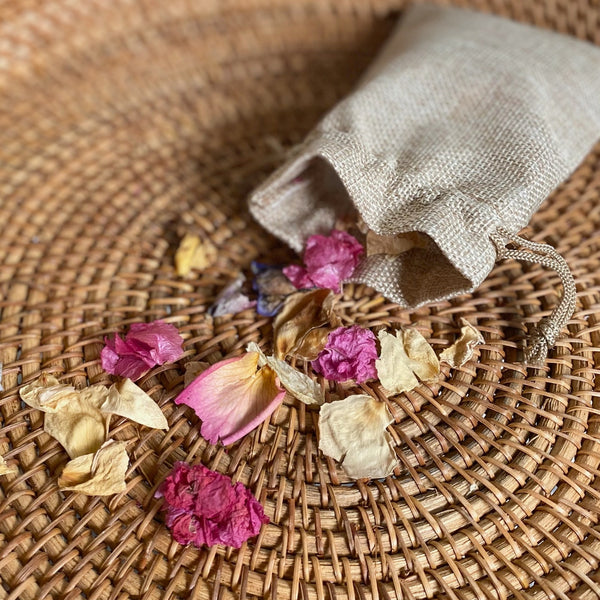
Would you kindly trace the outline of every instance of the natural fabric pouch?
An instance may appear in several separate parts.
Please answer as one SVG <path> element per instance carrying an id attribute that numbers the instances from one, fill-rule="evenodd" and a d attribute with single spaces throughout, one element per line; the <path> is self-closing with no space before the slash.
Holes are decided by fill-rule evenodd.
<path id="1" fill-rule="evenodd" d="M 458 9 L 419 5 L 408 11 L 385 47 L 352 94 L 335 106 L 301 145 L 293 149 L 286 163 L 250 195 L 250 211 L 261 224 L 301 253 L 307 236 L 331 230 L 339 218 L 354 212 L 380 250 L 366 255 L 352 279 L 369 285 L 400 305 L 411 307 L 469 292 L 481 284 L 499 258 L 510 257 L 541 263 L 558 271 L 564 286 L 562 301 L 550 318 L 542 322 L 529 357 L 540 361 L 575 308 L 575 285 L 564 260 L 550 247 L 515 238 L 550 192 L 573 171 L 600 136 L 600 48 L 573 38 L 488 15 Z M 408 232 L 418 232 L 406 251 L 394 251 Z M 514 241 L 520 250 L 505 248 Z"/>

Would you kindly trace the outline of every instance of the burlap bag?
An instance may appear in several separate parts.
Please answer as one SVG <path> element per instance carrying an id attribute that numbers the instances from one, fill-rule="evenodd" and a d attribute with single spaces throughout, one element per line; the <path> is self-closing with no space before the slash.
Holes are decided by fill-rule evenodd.
<path id="1" fill-rule="evenodd" d="M 398 304 L 413 307 L 473 290 L 481 284 L 499 258 L 512 257 L 544 264 L 559 271 L 564 288 L 562 301 L 550 317 L 540 324 L 528 358 L 540 361 L 575 308 L 575 288 L 565 261 L 547 245 L 530 243 L 516 236 L 549 193 L 574 170 L 600 135 L 600 49 L 588 43 L 493 16 L 457 9 L 420 5 L 407 11 L 393 35 L 354 92 L 328 113 L 304 142 L 292 151 L 286 163 L 250 196 L 250 210 L 260 223 L 300 253 L 309 234 L 329 232 L 339 217 L 355 210 L 367 227 L 378 235 L 393 236 L 407 232 L 420 232 L 420 242 L 403 253 L 368 255 L 359 266 L 352 280 L 367 283 Z M 505 248 L 512 239 L 521 249 Z"/>

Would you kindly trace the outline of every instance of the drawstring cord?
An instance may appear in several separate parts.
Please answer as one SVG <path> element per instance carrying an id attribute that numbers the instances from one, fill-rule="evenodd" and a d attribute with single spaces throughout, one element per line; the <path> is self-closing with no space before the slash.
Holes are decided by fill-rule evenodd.
<path id="1" fill-rule="evenodd" d="M 533 365 L 543 365 L 549 349 L 553 347 L 560 332 L 574 313 L 576 305 L 576 286 L 571 272 L 564 258 L 551 245 L 529 241 L 500 228 L 490 236 L 496 246 L 498 260 L 509 259 L 538 264 L 553 270 L 558 274 L 563 288 L 562 298 L 549 316 L 542 319 L 530 335 L 525 355 L 525 363 Z M 505 246 L 511 242 L 520 248 L 511 250 Z"/>

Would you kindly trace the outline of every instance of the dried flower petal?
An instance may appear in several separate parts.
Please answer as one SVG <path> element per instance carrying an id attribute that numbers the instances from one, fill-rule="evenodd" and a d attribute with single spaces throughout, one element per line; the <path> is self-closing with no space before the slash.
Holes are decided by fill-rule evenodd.
<path id="1" fill-rule="evenodd" d="M 284 358 L 289 354 L 305 356 L 311 349 L 307 337 L 313 331 L 326 325 L 336 327 L 340 325 L 340 321 L 333 309 L 336 297 L 330 290 L 322 289 L 318 289 L 310 291 L 294 293 L 286 298 L 283 308 L 273 322 L 274 334 L 275 357 Z M 322 332 L 310 337 L 313 343 L 324 340 L 323 345 L 316 350 L 315 358 L 325 345 L 328 333 Z M 303 347 L 303 353 L 298 351 Z"/>
<path id="2" fill-rule="evenodd" d="M 289 278 L 296 288 L 301 289 L 316 287 L 327 288 L 339 293 L 341 283 L 352 275 L 364 251 L 362 245 L 351 235 L 345 231 L 333 230 L 329 236 L 315 235 L 309 237 L 306 243 L 303 257 L 305 269 L 294 264 L 283 269 L 284 274 Z"/>
<path id="3" fill-rule="evenodd" d="M 465 319 L 461 319 L 462 326 L 461 329 L 461 335 L 457 341 L 452 345 L 444 350 L 440 355 L 440 360 L 449 364 L 452 368 L 457 368 L 462 366 L 471 359 L 474 353 L 475 346 L 485 341 L 481 333 Z"/>
<path id="4" fill-rule="evenodd" d="M 18 468 L 14 465 L 8 465 L 3 457 L 0 454 L 0 475 L 15 474 L 18 472 Z"/>
<path id="5" fill-rule="evenodd" d="M 176 404 L 185 404 L 191 407 L 202 421 L 201 434 L 212 443 L 216 443 L 219 438 L 224 445 L 233 443 L 258 426 L 281 404 L 286 392 L 279 387 L 276 375 L 270 367 L 266 366 L 257 371 L 259 358 L 259 353 L 251 352 L 242 356 L 221 361 L 205 371 L 183 390 L 175 400 Z"/>
<path id="6" fill-rule="evenodd" d="M 266 356 L 255 342 L 251 342 L 247 348 L 247 352 L 256 352 L 260 355 L 259 362 L 260 366 L 268 365 L 275 373 L 279 379 L 282 386 L 294 397 L 308 405 L 314 404 L 321 405 L 324 401 L 323 391 L 319 384 L 284 361 L 271 356 Z"/>
<path id="7" fill-rule="evenodd" d="M 105 338 L 106 345 L 101 352 L 101 360 L 103 369 L 109 373 L 131 379 L 135 381 L 145 374 L 153 367 L 178 360 L 183 354 L 183 340 L 174 326 L 160 320 L 148 323 L 136 323 L 131 326 L 124 340 L 118 334 L 112 339 Z"/>
<path id="8" fill-rule="evenodd" d="M 370 330 L 354 325 L 348 328 L 340 327 L 329 334 L 326 346 L 312 363 L 313 367 L 317 372 L 322 374 L 328 379 L 341 382 L 353 379 L 358 383 L 362 383 L 369 379 L 376 377 L 375 361 L 377 357 L 377 352 L 374 334 Z"/>
<path id="9" fill-rule="evenodd" d="M 110 416 L 101 414 L 100 408 L 108 394 L 107 387 L 100 385 L 94 385 L 63 399 L 54 412 L 47 412 L 44 421 L 44 430 L 61 444 L 72 459 L 97 451 L 106 440 Z"/>
<path id="10" fill-rule="evenodd" d="M 325 454 L 340 462 L 347 475 L 353 479 L 368 478 L 381 478 L 390 475 L 398 463 L 393 447 L 392 437 L 385 429 L 394 420 L 386 404 L 366 395 L 353 395 L 342 400 L 323 405 L 320 410 L 319 425 L 319 449 Z"/>
<path id="11" fill-rule="evenodd" d="M 379 331 L 379 338 L 381 346 L 381 356 L 376 362 L 377 373 L 384 388 L 393 394 L 397 394 L 412 390 L 420 384 L 417 377 L 423 381 L 429 381 L 436 378 L 440 372 L 439 360 L 425 338 L 416 329 L 396 330 L 396 336 L 384 331 Z"/>
<path id="12" fill-rule="evenodd" d="M 179 461 L 156 492 L 155 497 L 164 497 L 166 514 L 166 524 L 170 528 L 175 540 L 182 544 L 192 544 L 196 546 L 222 544 L 238 548 L 248 539 L 258 534 L 263 523 L 268 523 L 269 519 L 265 515 L 262 507 L 247 488 L 241 483 L 233 484 L 230 478 L 200 465 L 191 466 Z"/>
<path id="13" fill-rule="evenodd" d="M 276 266 L 268 265 L 253 261 L 251 267 L 255 277 L 253 284 L 253 288 L 258 294 L 257 311 L 258 315 L 271 317 L 276 315 L 282 307 L 286 296 L 296 291 L 296 289 L 284 274 L 281 268 Z"/>
<path id="14" fill-rule="evenodd" d="M 83 455 L 70 461 L 65 467 L 58 481 L 59 489 L 67 491 L 76 491 L 87 495 L 102 496 L 123 492 L 126 488 L 125 477 L 129 461 L 128 455 L 126 450 L 127 442 L 120 442 L 109 440 L 95 453 Z"/>
<path id="15" fill-rule="evenodd" d="M 77 392 L 73 386 L 62 384 L 53 376 L 47 373 L 42 373 L 38 379 L 24 386 L 18 391 L 21 398 L 28 406 L 44 412 L 55 412 L 62 401 L 69 398 L 70 396 L 77 395 Z"/>
<path id="16" fill-rule="evenodd" d="M 168 429 L 168 423 L 161 409 L 156 403 L 148 394 L 129 379 L 125 379 L 112 385 L 108 392 L 107 398 L 105 399 L 100 408 L 103 413 L 114 414 L 124 417 L 146 426 L 157 429 Z"/>
<path id="17" fill-rule="evenodd" d="M 208 314 L 214 317 L 218 317 L 230 314 L 235 314 L 243 311 L 256 305 L 256 301 L 250 300 L 248 296 L 242 292 L 246 279 L 242 273 L 231 283 L 220 292 L 212 306 L 208 310 Z"/>
<path id="18" fill-rule="evenodd" d="M 187 233 L 181 241 L 175 255 L 175 267 L 177 275 L 181 277 L 187 277 L 191 273 L 192 269 L 204 269 L 212 265 L 215 261 L 217 256 L 215 247 L 207 240 L 202 240 L 196 235 Z"/>

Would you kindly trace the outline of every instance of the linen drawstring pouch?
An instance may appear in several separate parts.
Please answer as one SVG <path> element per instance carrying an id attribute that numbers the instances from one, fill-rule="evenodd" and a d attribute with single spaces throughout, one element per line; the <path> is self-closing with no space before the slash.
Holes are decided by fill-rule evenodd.
<path id="1" fill-rule="evenodd" d="M 526 361 L 540 363 L 575 309 L 575 284 L 566 262 L 550 245 L 534 243 L 517 236 L 546 197 L 576 168 L 600 136 L 600 49 L 589 43 L 498 17 L 459 9 L 419 5 L 408 10 L 385 47 L 355 89 L 323 118 L 305 140 L 291 151 L 285 163 L 250 195 L 250 212 L 266 228 L 301 253 L 307 236 L 330 231 L 339 218 L 352 213 L 378 243 L 379 251 L 367 252 L 351 280 L 368 284 L 401 306 L 413 307 L 472 291 L 482 283 L 498 259 L 512 258 L 544 265 L 558 272 L 564 290 L 556 309 L 537 326 L 527 347 Z M 408 234 L 413 243 L 406 251 L 389 251 Z"/>

